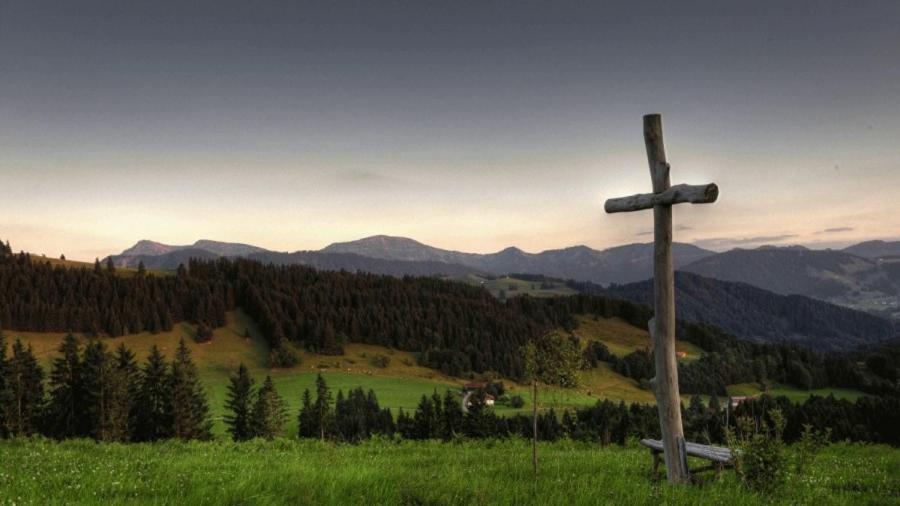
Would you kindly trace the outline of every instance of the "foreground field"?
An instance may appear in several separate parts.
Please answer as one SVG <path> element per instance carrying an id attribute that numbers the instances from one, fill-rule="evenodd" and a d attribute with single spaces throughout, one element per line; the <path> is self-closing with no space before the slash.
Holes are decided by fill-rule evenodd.
<path id="1" fill-rule="evenodd" d="M 18 441 L 0 441 L 0 504 L 442 504 L 818 504 L 896 504 L 900 499 L 900 451 L 886 447 L 838 444 L 827 447 L 805 476 L 791 476 L 775 497 L 762 497 L 744 490 L 731 471 L 720 481 L 676 489 L 649 479 L 650 457 L 637 446 L 598 448 L 592 445 L 563 442 L 540 445 L 540 478 L 532 479 L 529 442 L 518 440 L 455 443 L 371 441 L 357 446 L 290 440 L 242 443 L 166 443 L 131 445 L 103 445 L 88 441 Z"/>

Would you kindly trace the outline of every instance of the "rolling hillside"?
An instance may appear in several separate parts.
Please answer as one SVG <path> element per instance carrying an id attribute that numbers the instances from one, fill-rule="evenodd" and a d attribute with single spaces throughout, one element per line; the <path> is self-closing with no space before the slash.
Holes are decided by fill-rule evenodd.
<path id="1" fill-rule="evenodd" d="M 886 268 L 882 262 L 841 251 L 827 250 L 811 250 L 801 247 L 762 247 L 750 250 L 737 249 L 704 258 L 685 266 L 681 270 L 720 280 L 745 283 L 783 295 L 802 295 L 857 309 L 887 316 L 900 311 L 900 271 Z"/>
<path id="2" fill-rule="evenodd" d="M 736 336 L 770 342 L 788 341 L 806 345 L 820 350 L 848 350 L 862 344 L 879 342 L 894 337 L 897 331 L 889 321 L 869 314 L 806 297 L 794 295 L 781 295 L 746 284 L 716 280 L 686 272 L 676 272 L 676 314 L 679 319 L 713 324 Z M 612 296 L 621 297 L 648 305 L 652 303 L 652 281 L 610 287 L 599 291 Z"/>
<path id="3" fill-rule="evenodd" d="M 228 378 L 242 361 L 259 382 L 268 374 L 272 376 L 280 393 L 290 406 L 289 434 L 296 432 L 296 419 L 293 415 L 299 407 L 303 388 L 313 388 L 316 375 L 321 372 L 333 390 L 361 387 L 375 390 L 382 406 L 391 408 L 395 415 L 399 408 L 409 411 L 414 410 L 421 396 L 458 388 L 468 379 L 446 376 L 439 371 L 418 365 L 414 354 L 374 345 L 348 344 L 342 356 L 318 355 L 299 349 L 300 363 L 294 367 L 272 369 L 267 366 L 268 346 L 253 321 L 242 311 L 228 312 L 226 325 L 215 330 L 211 343 L 197 344 L 192 338 L 196 333 L 196 326 L 186 323 L 177 324 L 172 331 L 156 334 L 142 333 L 103 340 L 111 349 L 123 342 L 136 353 L 138 360 L 144 360 L 152 344 L 158 346 L 164 354 L 170 357 L 182 337 L 187 342 L 209 396 L 217 434 L 224 431 L 222 420 Z M 543 387 L 542 409 L 590 405 L 602 398 L 632 402 L 653 402 L 652 393 L 639 388 L 636 381 L 620 376 L 604 364 L 596 369 L 582 372 L 583 384 L 576 390 Z M 8 342 L 20 339 L 32 346 L 41 365 L 47 370 L 65 333 L 6 331 Z M 608 328 L 596 323 L 578 334 L 584 339 L 605 339 L 628 327 L 624 322 L 611 322 Z M 511 394 L 520 394 L 527 402 L 522 411 L 530 410 L 529 389 L 510 380 L 501 378 Z M 390 358 L 388 367 L 378 367 L 372 364 L 372 358 L 379 355 Z M 646 332 L 631 328 L 628 335 L 646 336 Z M 497 406 L 498 413 L 515 412 L 511 408 Z"/>
<path id="4" fill-rule="evenodd" d="M 400 407 L 409 412 L 414 410 L 421 396 L 458 388 L 469 379 L 445 376 L 439 371 L 418 365 L 415 354 L 374 345 L 348 344 L 342 356 L 319 355 L 297 349 L 301 362 L 293 367 L 272 369 L 267 366 L 268 346 L 254 322 L 242 311 L 228 312 L 226 325 L 215 330 L 211 343 L 198 344 L 190 337 L 196 335 L 196 326 L 186 323 L 177 324 L 171 331 L 156 334 L 142 333 L 116 338 L 104 338 L 110 349 L 124 343 L 135 352 L 139 360 L 143 360 L 153 344 L 170 358 L 180 339 L 184 338 L 190 349 L 209 397 L 214 421 L 214 433 L 224 433 L 223 415 L 228 378 L 243 362 L 259 383 L 270 374 L 289 408 L 288 435 L 296 434 L 296 414 L 304 388 L 313 389 L 316 375 L 321 372 L 332 389 L 346 391 L 357 386 L 376 391 L 381 406 L 390 408 L 395 414 Z M 637 381 L 618 374 L 602 362 L 598 367 L 580 372 L 581 385 L 575 390 L 544 386 L 541 391 L 541 409 L 562 408 L 590 405 L 601 399 L 630 402 L 653 403 L 652 392 L 640 388 Z M 591 316 L 578 316 L 579 326 L 574 332 L 585 345 L 594 340 L 602 342 L 620 358 L 633 351 L 651 348 L 647 330 L 637 328 L 618 318 L 595 318 Z M 31 346 L 46 372 L 65 334 L 5 331 L 9 343 L 19 338 Z M 499 414 L 530 411 L 530 388 L 513 380 L 493 377 L 504 382 L 509 395 L 522 395 L 526 405 L 518 410 L 499 405 L 495 408 Z M 695 361 L 703 351 L 690 343 L 678 341 L 675 349 L 688 353 L 683 362 Z M 780 385 L 778 393 L 801 399 L 817 392 L 808 392 Z M 390 358 L 387 368 L 374 366 L 372 358 L 379 355 Z M 840 393 L 850 399 L 861 395 L 859 391 L 846 389 Z M 736 395 L 753 387 L 736 385 L 733 390 Z"/>
<path id="5" fill-rule="evenodd" d="M 844 252 L 868 258 L 878 258 L 892 256 L 900 256 L 900 241 L 893 241 L 873 240 L 856 244 L 843 249 Z"/>

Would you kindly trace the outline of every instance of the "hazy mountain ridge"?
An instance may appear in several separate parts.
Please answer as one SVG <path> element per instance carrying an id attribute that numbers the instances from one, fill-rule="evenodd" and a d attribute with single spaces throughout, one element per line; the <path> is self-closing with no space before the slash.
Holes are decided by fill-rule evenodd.
<path id="1" fill-rule="evenodd" d="M 444 275 L 457 276 L 469 273 L 483 273 L 499 275 L 510 273 L 538 274 L 566 279 L 584 280 L 599 283 L 628 282 L 646 279 L 651 275 L 653 247 L 651 243 L 625 245 L 604 250 L 596 250 L 582 245 L 531 254 L 513 246 L 490 254 L 467 253 L 433 247 L 408 238 L 379 235 L 348 242 L 334 243 L 318 251 L 299 251 L 292 253 L 279 253 L 248 245 L 199 240 L 193 246 L 172 246 L 145 240 L 111 258 L 120 267 L 135 267 L 141 261 L 149 268 L 175 268 L 189 258 L 184 252 L 205 251 L 217 256 L 242 256 L 272 263 L 300 263 L 320 268 L 356 270 L 399 275 Z M 689 244 L 674 243 L 676 268 L 714 253 Z M 211 258 L 206 253 L 200 258 Z M 404 267 L 403 262 L 412 264 Z"/>
<path id="2" fill-rule="evenodd" d="M 352 253 L 375 258 L 398 260 L 429 260 L 464 265 L 492 274 L 522 273 L 529 274 L 540 274 L 553 277 L 590 281 L 598 283 L 627 282 L 645 279 L 651 275 L 653 247 L 652 243 L 637 243 L 601 250 L 597 250 L 581 245 L 566 248 L 547 250 L 537 253 L 529 253 L 515 247 L 509 247 L 495 253 L 481 254 L 439 249 L 407 238 L 384 236 L 374 236 L 356 241 L 332 244 L 320 251 Z M 689 244 L 675 243 L 673 247 L 676 268 L 715 253 Z"/>
<path id="3" fill-rule="evenodd" d="M 798 294 L 878 314 L 895 317 L 900 308 L 900 264 L 881 260 L 875 260 L 838 250 L 811 250 L 800 247 L 763 247 L 750 250 L 736 249 L 701 259 L 681 268 L 681 270 L 720 280 L 745 283 L 783 295 Z"/>
<path id="4" fill-rule="evenodd" d="M 141 256 L 145 257 L 165 255 L 173 252 L 186 250 L 199 251 L 205 251 L 218 256 L 224 256 L 228 257 L 239 256 L 245 256 L 253 253 L 269 251 L 263 248 L 251 245 L 239 243 L 232 243 L 201 239 L 190 245 L 169 245 L 149 240 L 141 240 L 133 246 L 125 250 L 120 254 L 112 257 L 136 257 Z"/>
<path id="5" fill-rule="evenodd" d="M 898 331 L 890 321 L 864 312 L 799 295 L 781 295 L 744 283 L 717 280 L 686 272 L 676 272 L 676 314 L 678 319 L 708 323 L 717 326 L 730 333 L 744 338 L 772 342 L 790 341 L 828 351 L 847 350 L 862 344 L 879 342 L 895 337 Z M 643 282 L 611 286 L 606 289 L 581 285 L 582 290 L 624 298 L 652 306 L 653 283 L 651 279 Z"/>
<path id="6" fill-rule="evenodd" d="M 893 241 L 873 240 L 859 243 L 843 249 L 842 251 L 864 257 L 873 259 L 878 258 L 896 256 L 900 256 L 900 241 Z"/>

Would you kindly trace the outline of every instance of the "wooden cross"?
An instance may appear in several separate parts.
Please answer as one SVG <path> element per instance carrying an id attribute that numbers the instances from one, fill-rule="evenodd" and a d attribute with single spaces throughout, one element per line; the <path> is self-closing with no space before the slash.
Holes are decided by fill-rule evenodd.
<path id="1" fill-rule="evenodd" d="M 627 212 L 654 208 L 654 318 L 649 321 L 649 328 L 653 342 L 656 377 L 650 382 L 657 400 L 667 473 L 668 483 L 683 483 L 689 480 L 681 415 L 675 344 L 674 275 L 672 257 L 672 205 L 687 202 L 694 204 L 715 202 L 718 196 L 718 188 L 715 184 L 670 186 L 670 167 L 667 162 L 663 140 L 661 115 L 652 113 L 643 117 L 645 142 L 654 193 L 610 199 L 605 202 L 606 213 Z"/>

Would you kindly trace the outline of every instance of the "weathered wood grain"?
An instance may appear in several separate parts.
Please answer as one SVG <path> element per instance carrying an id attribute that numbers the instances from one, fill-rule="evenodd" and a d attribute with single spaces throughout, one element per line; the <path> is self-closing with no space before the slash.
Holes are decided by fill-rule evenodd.
<path id="1" fill-rule="evenodd" d="M 656 377 L 655 388 L 667 473 L 668 483 L 686 483 L 689 479 L 686 457 L 683 453 L 683 434 L 675 348 L 674 276 L 672 254 L 672 205 L 654 205 L 654 315 L 651 336 L 653 341 Z M 644 135 L 654 194 L 661 194 L 670 188 L 669 168 L 664 147 L 661 115 L 644 115 Z"/>
<path id="2" fill-rule="evenodd" d="M 735 458 L 730 448 L 720 447 L 687 442 L 685 445 L 687 455 L 712 461 L 725 463 L 729 463 Z M 663 452 L 664 449 L 662 440 L 648 439 L 642 439 L 639 443 L 657 452 Z"/>
<path id="3" fill-rule="evenodd" d="M 686 483 L 689 479 L 689 472 L 686 458 L 691 444 L 684 440 L 674 339 L 675 334 L 674 277 L 672 255 L 672 205 L 680 203 L 714 203 L 718 196 L 718 188 L 715 184 L 670 186 L 670 167 L 667 161 L 662 129 L 662 120 L 659 114 L 644 115 L 643 124 L 645 144 L 652 183 L 653 193 L 606 200 L 605 207 L 607 213 L 626 212 L 654 208 L 654 318 L 648 323 L 653 344 L 656 376 L 651 380 L 651 387 L 656 397 L 662 438 L 658 450 L 664 454 L 669 483 Z"/>
<path id="4" fill-rule="evenodd" d="M 640 194 L 625 197 L 609 199 L 605 202 L 604 208 L 607 213 L 629 212 L 653 208 L 657 205 L 672 205 L 682 203 L 703 204 L 716 202 L 718 195 L 718 188 L 715 183 L 701 185 L 695 185 L 681 184 L 673 186 L 660 193 Z"/>

